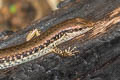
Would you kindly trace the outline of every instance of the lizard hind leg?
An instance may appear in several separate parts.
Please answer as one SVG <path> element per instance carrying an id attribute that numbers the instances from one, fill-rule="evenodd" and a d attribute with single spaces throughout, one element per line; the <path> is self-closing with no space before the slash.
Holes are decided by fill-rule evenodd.
<path id="1" fill-rule="evenodd" d="M 52 50 L 53 52 L 63 57 L 72 56 L 74 56 L 76 52 L 77 53 L 80 52 L 76 50 L 75 51 L 76 47 L 70 48 L 72 47 L 68 47 L 68 49 L 62 50 L 59 48 L 55 46 Z"/>

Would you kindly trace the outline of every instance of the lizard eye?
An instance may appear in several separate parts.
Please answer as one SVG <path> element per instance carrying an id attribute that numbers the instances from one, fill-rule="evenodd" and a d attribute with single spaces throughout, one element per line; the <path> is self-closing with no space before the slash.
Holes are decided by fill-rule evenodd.
<path id="1" fill-rule="evenodd" d="M 79 30 L 82 30 L 82 28 L 79 28 Z"/>

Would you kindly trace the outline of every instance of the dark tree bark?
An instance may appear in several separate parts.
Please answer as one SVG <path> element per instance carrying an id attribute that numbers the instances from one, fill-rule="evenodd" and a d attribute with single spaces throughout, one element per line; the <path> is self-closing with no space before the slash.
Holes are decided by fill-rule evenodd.
<path id="1" fill-rule="evenodd" d="M 80 36 L 74 39 L 63 44 L 59 45 L 59 47 L 64 46 L 64 50 L 70 47 L 76 46 L 79 53 L 74 56 L 70 57 L 62 57 L 56 54 L 52 53 L 48 55 L 44 56 L 40 58 L 21 65 L 17 66 L 16 67 L 1 71 L 0 80 L 119 80 L 120 78 L 120 27 L 120 0 L 78 0 L 72 1 L 74 0 L 70 0 L 64 5 L 60 4 L 61 8 L 57 11 L 51 14 L 47 17 L 42 20 L 35 23 L 35 24 L 21 32 L 15 35 L 17 35 L 17 36 L 21 35 L 24 36 L 30 30 L 34 28 L 41 28 L 44 24 L 45 28 L 44 27 L 43 31 L 48 29 L 50 27 L 55 25 L 68 19 L 79 17 L 91 21 L 95 23 L 94 28 L 89 32 L 82 36 Z M 10 39 L 15 38 L 14 36 Z M 20 33 L 24 32 L 23 33 L 23 34 Z"/>

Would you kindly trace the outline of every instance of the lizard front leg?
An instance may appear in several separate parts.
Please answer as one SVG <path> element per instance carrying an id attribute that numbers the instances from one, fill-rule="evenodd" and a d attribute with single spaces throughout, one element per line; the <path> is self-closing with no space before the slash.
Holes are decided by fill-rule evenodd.
<path id="1" fill-rule="evenodd" d="M 77 53 L 80 52 L 76 50 L 76 47 L 70 48 L 72 47 L 68 47 L 68 49 L 66 49 L 62 50 L 56 46 L 52 49 L 52 53 L 53 52 L 63 57 L 72 56 L 73 56 Z"/>

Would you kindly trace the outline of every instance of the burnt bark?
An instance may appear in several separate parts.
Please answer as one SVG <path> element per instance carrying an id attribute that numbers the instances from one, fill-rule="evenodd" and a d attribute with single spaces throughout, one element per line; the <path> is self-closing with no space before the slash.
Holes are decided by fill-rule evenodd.
<path id="1" fill-rule="evenodd" d="M 119 11 L 120 4 L 120 0 L 74 0 L 76 1 L 70 0 L 73 2 L 66 3 L 68 4 L 64 6 L 59 10 L 51 14 L 46 18 L 34 24 L 34 27 L 32 26 L 21 32 L 24 32 L 24 34 L 16 34 L 24 36 L 30 29 L 34 28 L 40 28 L 44 25 L 45 26 L 45 30 L 47 30 L 46 28 L 50 27 L 71 18 L 80 17 L 94 22 L 95 24 L 95 28 L 81 37 L 72 40 L 60 45 L 59 47 L 64 46 L 64 49 L 71 47 L 76 46 L 79 53 L 74 56 L 68 57 L 62 57 L 56 54 L 52 53 L 35 60 L 29 62 L 6 70 L 2 70 L 0 76 L 0 80 L 119 80 L 120 78 L 120 27 L 120 9 Z"/>

